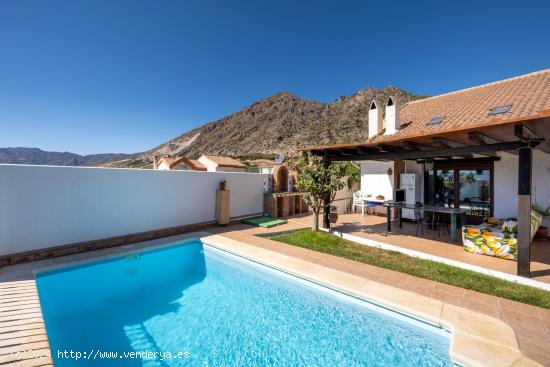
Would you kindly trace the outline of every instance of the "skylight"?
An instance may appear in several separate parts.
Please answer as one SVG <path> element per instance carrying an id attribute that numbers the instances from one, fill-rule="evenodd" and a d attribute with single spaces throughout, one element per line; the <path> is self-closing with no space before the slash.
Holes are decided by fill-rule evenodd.
<path id="1" fill-rule="evenodd" d="M 445 116 L 438 116 L 433 118 L 425 124 L 428 126 L 436 125 L 441 123 L 447 117 Z"/>
<path id="2" fill-rule="evenodd" d="M 503 114 L 509 112 L 512 106 L 512 104 L 508 104 L 506 105 L 502 105 L 491 108 L 488 114 L 490 116 L 498 115 Z"/>

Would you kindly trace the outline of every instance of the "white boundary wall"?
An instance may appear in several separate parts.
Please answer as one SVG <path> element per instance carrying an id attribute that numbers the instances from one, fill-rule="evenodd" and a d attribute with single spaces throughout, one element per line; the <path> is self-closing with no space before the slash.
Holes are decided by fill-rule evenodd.
<path id="1" fill-rule="evenodd" d="M 178 226 L 215 221 L 215 193 L 221 180 L 226 180 L 230 195 L 230 217 L 237 217 L 263 213 L 263 174 L 248 173 L 144 170 L 136 169 L 113 169 L 70 167 L 14 165 L 0 165 L 0 256 L 15 253 L 74 243 Z"/>

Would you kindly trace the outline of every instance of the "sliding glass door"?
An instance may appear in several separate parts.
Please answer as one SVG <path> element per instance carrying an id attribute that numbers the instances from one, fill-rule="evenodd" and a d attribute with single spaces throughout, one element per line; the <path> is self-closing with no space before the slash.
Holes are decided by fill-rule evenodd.
<path id="1" fill-rule="evenodd" d="M 479 169 L 475 170 L 459 170 L 459 177 L 460 181 L 459 190 L 459 206 L 469 210 L 469 214 L 475 216 L 488 217 L 490 214 L 490 208 L 492 207 L 491 198 L 491 170 L 487 169 Z"/>
<path id="2" fill-rule="evenodd" d="M 447 161 L 434 161 L 434 178 L 429 189 L 432 193 L 428 196 L 432 198 L 435 205 L 440 206 L 466 209 L 468 216 L 477 217 L 472 220 L 475 222 L 479 219 L 483 219 L 491 215 L 493 206 L 493 161 L 479 160 L 451 160 Z"/>

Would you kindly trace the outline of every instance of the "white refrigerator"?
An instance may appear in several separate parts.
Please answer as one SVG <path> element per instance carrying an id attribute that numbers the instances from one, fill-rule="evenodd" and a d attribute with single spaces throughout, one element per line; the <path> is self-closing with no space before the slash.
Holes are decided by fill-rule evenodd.
<path id="1" fill-rule="evenodd" d="M 421 195 L 420 178 L 419 174 L 413 173 L 405 173 L 400 175 L 400 189 L 403 189 L 405 192 L 405 203 L 411 205 L 415 205 L 416 203 L 421 201 Z M 414 220 L 414 209 L 402 209 L 402 217 L 408 219 Z"/>

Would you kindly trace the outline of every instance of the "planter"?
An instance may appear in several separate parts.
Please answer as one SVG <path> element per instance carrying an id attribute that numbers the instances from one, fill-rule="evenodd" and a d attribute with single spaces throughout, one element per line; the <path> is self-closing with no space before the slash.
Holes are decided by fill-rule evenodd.
<path id="1" fill-rule="evenodd" d="M 548 237 L 548 228 L 544 226 L 540 226 L 536 233 L 535 234 L 535 238 L 538 239 L 547 239 Z"/>
<path id="2" fill-rule="evenodd" d="M 377 196 L 376 195 L 376 200 L 382 201 L 385 200 L 385 197 L 381 195 Z"/>
<path id="3" fill-rule="evenodd" d="M 329 222 L 332 223 L 336 223 L 338 218 L 338 213 L 329 213 Z"/>

